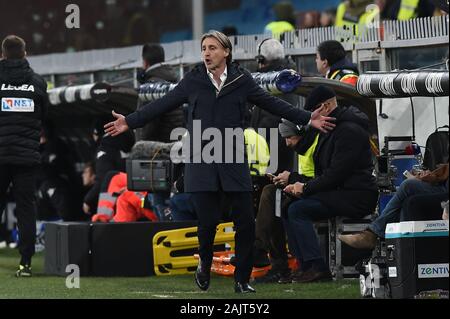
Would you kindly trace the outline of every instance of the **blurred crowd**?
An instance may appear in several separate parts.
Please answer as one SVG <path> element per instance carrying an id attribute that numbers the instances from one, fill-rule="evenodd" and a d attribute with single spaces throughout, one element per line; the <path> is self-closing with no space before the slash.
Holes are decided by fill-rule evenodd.
<path id="1" fill-rule="evenodd" d="M 344 25 L 348 22 L 360 22 L 368 12 L 374 11 L 379 15 L 382 20 L 405 20 L 424 17 L 444 15 L 446 12 L 437 7 L 434 1 L 430 0 L 366 0 L 344 0 L 336 7 L 331 7 L 321 11 L 310 10 L 308 11 L 296 11 L 293 5 L 290 1 L 283 1 L 275 4 L 273 8 L 277 21 L 285 21 L 291 24 L 291 30 L 298 29 L 304 29 L 336 26 L 340 27 Z"/>
<path id="2" fill-rule="evenodd" d="M 139 45 L 146 42 L 161 42 L 163 34 L 181 32 L 187 41 L 191 36 L 192 12 L 191 1 L 158 1 L 142 0 L 138 1 L 110 0 L 95 1 L 79 0 L 75 2 L 80 7 L 80 29 L 69 30 L 64 27 L 67 16 L 66 7 L 70 2 L 53 0 L 37 0 L 26 2 L 0 2 L 0 37 L 13 33 L 20 34 L 30 46 L 28 55 L 79 51 L 106 48 Z M 273 14 L 277 21 L 283 21 L 287 30 L 334 26 L 341 25 L 346 19 L 357 20 L 367 11 L 367 7 L 376 5 L 383 19 L 406 19 L 444 14 L 434 4 L 435 0 L 344 0 L 335 7 L 319 11 L 302 11 L 298 1 L 295 6 L 289 1 L 279 1 L 273 7 Z M 230 0 L 226 1 L 204 0 L 205 15 L 239 9 L 244 0 Z M 221 26 L 215 26 L 216 29 L 222 29 L 226 35 L 244 34 L 237 20 L 228 22 Z M 25 17 L 28 23 L 17 23 L 17 17 Z M 258 3 L 254 10 L 261 10 Z M 162 15 L 161 12 L 171 12 L 167 15 Z M 404 9 L 412 6 L 412 10 Z M 266 21 L 261 21 L 263 27 Z"/>

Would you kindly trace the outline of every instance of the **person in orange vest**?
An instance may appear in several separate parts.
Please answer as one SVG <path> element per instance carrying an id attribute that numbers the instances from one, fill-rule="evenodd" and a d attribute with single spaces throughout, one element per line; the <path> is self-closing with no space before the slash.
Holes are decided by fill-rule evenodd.
<path id="1" fill-rule="evenodd" d="M 340 42 L 333 40 L 325 41 L 319 44 L 316 54 L 316 64 L 318 72 L 327 78 L 335 80 L 355 86 L 358 80 L 359 72 L 358 67 L 346 58 L 346 51 Z"/>
<path id="2" fill-rule="evenodd" d="M 101 191 L 99 198 L 97 210 L 97 214 L 92 216 L 92 222 L 134 222 L 144 220 L 157 221 L 158 219 L 155 213 L 150 209 L 144 206 L 144 201 L 147 196 L 147 192 L 135 192 L 127 190 L 127 174 L 122 172 L 110 171 L 105 178 L 105 182 L 102 186 L 108 185 L 102 188 L 107 190 L 102 192 Z"/>

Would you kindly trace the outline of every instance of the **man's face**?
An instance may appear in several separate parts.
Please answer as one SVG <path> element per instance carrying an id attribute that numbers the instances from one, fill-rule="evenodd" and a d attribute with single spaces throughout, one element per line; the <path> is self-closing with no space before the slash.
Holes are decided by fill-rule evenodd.
<path id="1" fill-rule="evenodd" d="M 95 179 L 95 175 L 90 167 L 86 167 L 83 171 L 82 175 L 83 185 L 86 186 L 90 186 L 94 184 Z"/>
<path id="2" fill-rule="evenodd" d="M 216 39 L 212 37 L 207 37 L 209 38 L 205 38 L 202 44 L 202 58 L 206 67 L 210 71 L 214 71 L 226 65 L 226 59 L 229 54 L 229 50 L 222 47 Z"/>
<path id="3" fill-rule="evenodd" d="M 323 107 L 322 111 L 319 113 L 323 116 L 328 116 L 337 106 L 337 100 L 336 98 L 332 98 L 328 100 L 327 100 L 314 108 L 315 109 L 322 107 Z"/>
<path id="4" fill-rule="evenodd" d="M 319 73 L 325 76 L 329 69 L 329 66 L 327 60 L 322 60 L 319 53 L 317 51 L 316 56 L 316 66 Z"/>
<path id="5" fill-rule="evenodd" d="M 297 135 L 293 135 L 295 136 L 292 136 L 285 138 L 286 145 L 291 148 L 293 148 L 298 144 L 301 139 L 301 137 Z"/>
<path id="6" fill-rule="evenodd" d="M 142 62 L 142 66 L 143 70 L 147 70 L 150 66 L 147 61 L 143 59 Z"/>

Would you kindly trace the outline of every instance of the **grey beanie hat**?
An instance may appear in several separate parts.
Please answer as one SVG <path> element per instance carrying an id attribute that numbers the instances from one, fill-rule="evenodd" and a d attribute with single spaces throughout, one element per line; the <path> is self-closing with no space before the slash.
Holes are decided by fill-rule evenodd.
<path id="1" fill-rule="evenodd" d="M 302 126 L 297 125 L 285 119 L 282 119 L 282 121 L 279 125 L 279 131 L 282 138 L 287 138 L 293 136 L 299 136 L 303 133 L 304 127 Z"/>

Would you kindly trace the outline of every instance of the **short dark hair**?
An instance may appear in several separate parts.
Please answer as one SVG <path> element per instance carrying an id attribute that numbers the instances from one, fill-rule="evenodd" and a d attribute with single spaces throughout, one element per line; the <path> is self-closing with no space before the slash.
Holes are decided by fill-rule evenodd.
<path id="1" fill-rule="evenodd" d="M 26 49 L 26 45 L 25 41 L 21 38 L 15 35 L 7 35 L 2 42 L 2 52 L 3 56 L 7 59 L 23 59 L 25 56 Z"/>
<path id="2" fill-rule="evenodd" d="M 228 55 L 226 60 L 227 64 L 231 63 L 232 61 L 232 45 L 230 40 L 224 33 L 214 30 L 210 30 L 209 32 L 202 35 L 201 40 L 201 46 L 202 46 L 205 39 L 208 38 L 213 38 L 217 40 L 224 49 L 229 49 L 229 55 Z"/>
<path id="3" fill-rule="evenodd" d="M 161 63 L 165 61 L 165 53 L 163 48 L 160 44 L 154 43 L 148 43 L 143 46 L 142 52 L 142 56 L 143 60 L 147 62 L 149 65 L 153 65 L 159 63 Z"/>
<path id="4" fill-rule="evenodd" d="M 328 40 L 330 41 L 325 41 L 319 44 L 317 51 L 322 61 L 323 60 L 327 60 L 329 65 L 331 66 L 337 62 L 345 58 L 346 54 L 345 50 L 341 43 L 337 41 L 333 40 Z"/>

